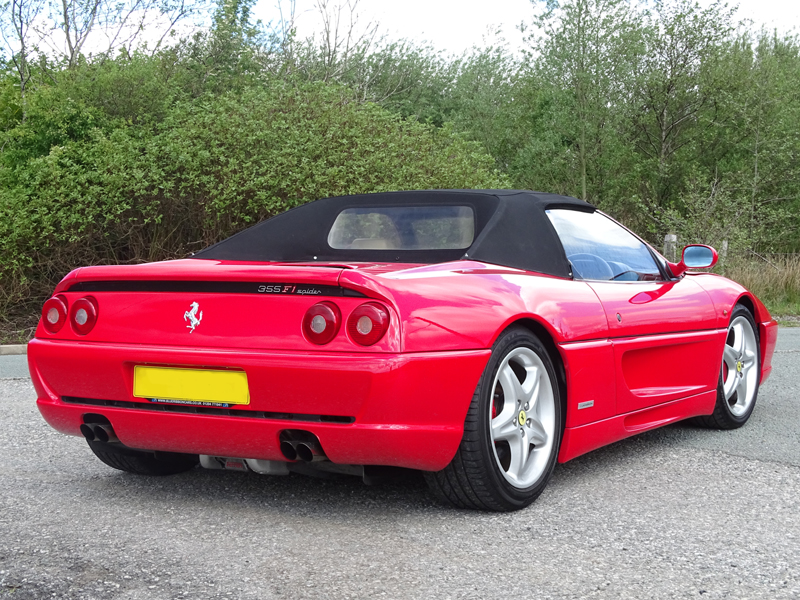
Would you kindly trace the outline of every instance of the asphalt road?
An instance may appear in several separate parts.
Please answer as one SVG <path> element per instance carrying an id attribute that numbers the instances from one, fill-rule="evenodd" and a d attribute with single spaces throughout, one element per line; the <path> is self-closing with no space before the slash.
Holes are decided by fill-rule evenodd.
<path id="1" fill-rule="evenodd" d="M 321 481 L 294 475 L 284 478 L 201 470 L 166 478 L 143 478 L 110 470 L 94 458 L 82 440 L 53 432 L 35 411 L 33 390 L 28 379 L 0 380 L 0 598 L 31 599 L 332 598 L 800 598 L 800 329 L 781 329 L 773 377 L 763 386 L 755 413 L 746 427 L 732 432 L 716 432 L 678 425 L 637 436 L 559 466 L 548 489 L 532 507 L 514 514 L 492 514 L 453 510 L 435 505 L 419 478 L 368 488 L 355 479 Z M 8 357 L 0 357 L 0 377 L 16 374 Z"/>
<path id="2" fill-rule="evenodd" d="M 19 355 L 0 356 L 0 379 L 9 378 L 28 378 L 29 374 L 26 354 L 17 354 Z M 4 394 L 0 398 L 0 402 L 2 402 Z"/>

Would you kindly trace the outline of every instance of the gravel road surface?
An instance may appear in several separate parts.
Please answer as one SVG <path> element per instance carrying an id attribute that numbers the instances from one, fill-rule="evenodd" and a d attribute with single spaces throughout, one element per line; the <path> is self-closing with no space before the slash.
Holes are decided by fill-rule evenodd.
<path id="1" fill-rule="evenodd" d="M 773 376 L 762 388 L 754 415 L 744 428 L 733 432 L 708 431 L 680 424 L 632 438 L 559 466 L 548 489 L 532 507 L 514 514 L 491 514 L 447 509 L 432 502 L 420 477 L 368 488 L 355 479 L 317 480 L 295 475 L 283 478 L 198 469 L 172 478 L 145 478 L 114 471 L 95 459 L 82 439 L 64 436 L 50 429 L 39 416 L 29 379 L 0 379 L 0 598 L 130 599 L 239 598 L 251 599 L 428 598 L 637 598 L 800 598 L 800 329 L 781 329 Z M 0 357 L 0 377 L 13 377 L 10 364 Z"/>
<path id="2" fill-rule="evenodd" d="M 16 355 L 0 356 L 0 379 L 9 378 L 20 378 L 27 379 L 29 375 L 26 353 Z M 6 394 L 0 392 L 0 403 L 6 399 Z"/>

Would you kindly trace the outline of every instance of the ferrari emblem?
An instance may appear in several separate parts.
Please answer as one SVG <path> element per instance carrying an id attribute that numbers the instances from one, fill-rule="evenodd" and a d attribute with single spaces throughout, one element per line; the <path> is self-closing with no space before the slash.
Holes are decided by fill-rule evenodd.
<path id="1" fill-rule="evenodd" d="M 738 361 L 736 366 L 737 372 L 741 373 L 743 369 L 743 363 L 740 361 Z"/>
<path id="2" fill-rule="evenodd" d="M 189 325 L 186 326 L 190 329 L 191 334 L 200 323 L 203 317 L 203 313 L 201 310 L 198 318 L 197 314 L 199 309 L 199 303 L 193 301 L 190 306 L 190 310 L 184 313 L 184 320 L 189 321 Z"/>
<path id="3" fill-rule="evenodd" d="M 520 426 L 524 425 L 526 421 L 527 417 L 527 416 L 524 410 L 520 412 L 518 416 L 518 422 Z"/>

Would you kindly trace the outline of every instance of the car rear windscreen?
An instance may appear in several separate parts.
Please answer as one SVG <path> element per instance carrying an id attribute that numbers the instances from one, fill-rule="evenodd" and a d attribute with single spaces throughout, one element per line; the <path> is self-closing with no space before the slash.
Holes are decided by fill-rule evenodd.
<path id="1" fill-rule="evenodd" d="M 466 249 L 472 244 L 475 233 L 475 215 L 472 207 L 454 205 L 390 206 L 347 208 L 339 213 L 328 234 L 327 243 L 332 249 L 397 250 L 433 250 Z"/>

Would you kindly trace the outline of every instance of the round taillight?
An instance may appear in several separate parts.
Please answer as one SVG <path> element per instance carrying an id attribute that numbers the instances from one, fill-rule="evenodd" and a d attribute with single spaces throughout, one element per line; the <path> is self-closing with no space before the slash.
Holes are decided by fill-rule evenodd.
<path id="1" fill-rule="evenodd" d="M 356 308 L 351 314 L 348 320 L 347 327 L 347 332 L 350 338 L 359 345 L 366 346 L 374 344 L 380 340 L 387 331 L 389 324 L 389 315 L 385 308 L 379 304 L 375 303 L 365 303 Z"/>
<path id="2" fill-rule="evenodd" d="M 68 312 L 67 307 L 67 302 L 64 296 L 58 295 L 47 300 L 43 306 L 42 317 L 42 322 L 46 331 L 52 334 L 57 333 L 63 326 L 67 319 Z"/>
<path id="3" fill-rule="evenodd" d="M 312 306 L 306 313 L 303 319 L 302 326 L 303 332 L 305 336 L 310 342 L 320 345 L 327 344 L 335 337 L 339 330 L 341 321 L 341 312 L 337 305 L 331 302 L 323 301 Z"/>
<path id="4" fill-rule="evenodd" d="M 91 296 L 79 299 L 72 304 L 69 314 L 72 327 L 75 332 L 80 335 L 85 335 L 89 333 L 94 326 L 97 320 L 98 314 L 97 301 Z"/>

